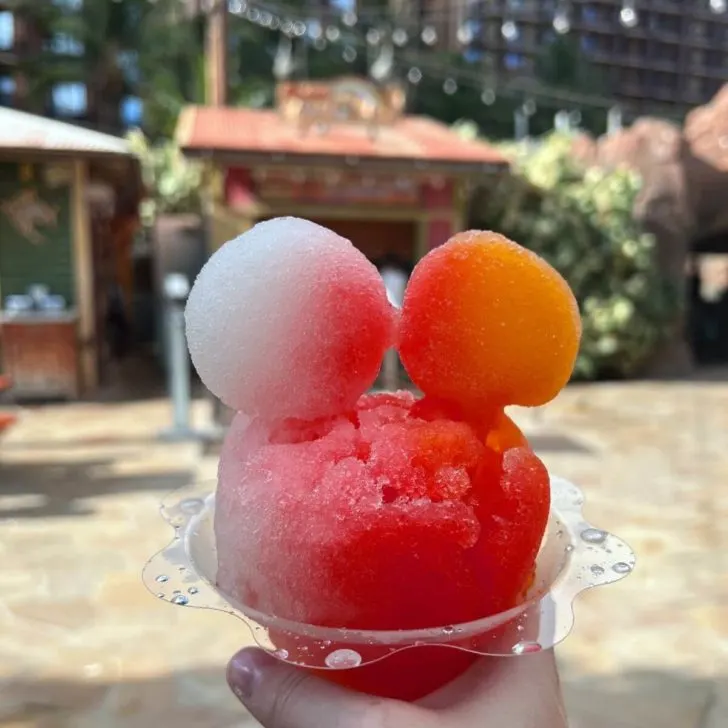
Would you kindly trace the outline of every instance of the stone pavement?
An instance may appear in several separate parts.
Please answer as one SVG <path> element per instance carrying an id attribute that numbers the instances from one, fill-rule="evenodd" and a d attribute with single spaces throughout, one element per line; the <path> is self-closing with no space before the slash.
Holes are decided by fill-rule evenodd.
<path id="1" fill-rule="evenodd" d="M 224 686 L 224 664 L 232 652 L 251 638 L 243 624 L 219 613 L 173 607 L 152 598 L 140 583 L 140 571 L 146 559 L 168 541 L 170 532 L 157 513 L 160 498 L 174 488 L 214 474 L 215 458 L 203 455 L 196 444 L 164 444 L 154 438 L 170 417 L 166 402 L 155 399 L 140 402 L 45 406 L 23 410 L 20 424 L 0 442 L 0 726 L 4 728 L 229 728 L 253 725 Z M 728 452 L 728 382 L 701 383 L 642 383 L 572 387 L 545 409 L 514 413 L 552 470 L 580 484 L 586 492 L 588 519 L 628 540 L 638 553 L 638 569 L 625 581 L 584 594 L 577 605 L 575 632 L 558 649 L 573 728 L 716 728 L 728 726 Z M 199 401 L 194 415 L 205 419 L 205 405 Z"/>

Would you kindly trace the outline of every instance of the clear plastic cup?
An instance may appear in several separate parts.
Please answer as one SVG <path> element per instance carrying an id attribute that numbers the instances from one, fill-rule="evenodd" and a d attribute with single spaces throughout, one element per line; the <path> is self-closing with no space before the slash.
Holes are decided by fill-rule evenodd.
<path id="1" fill-rule="evenodd" d="M 548 525 L 537 559 L 534 582 L 522 602 L 510 610 L 471 622 L 411 630 L 362 630 L 324 627 L 297 622 L 262 613 L 236 601 L 216 587 L 217 557 L 213 528 L 215 503 L 214 482 L 198 484 L 173 493 L 162 503 L 162 514 L 175 530 L 175 539 L 147 563 L 143 572 L 144 583 L 156 597 L 180 606 L 212 609 L 234 615 L 247 624 L 257 645 L 279 659 L 301 667 L 320 671 L 321 676 L 355 689 L 388 697 L 414 700 L 443 685 L 467 669 L 478 656 L 519 656 L 555 646 L 568 635 L 574 624 L 573 603 L 578 594 L 590 588 L 616 582 L 632 572 L 636 557 L 625 541 L 588 523 L 582 515 L 583 495 L 576 485 L 551 475 L 552 506 Z"/>

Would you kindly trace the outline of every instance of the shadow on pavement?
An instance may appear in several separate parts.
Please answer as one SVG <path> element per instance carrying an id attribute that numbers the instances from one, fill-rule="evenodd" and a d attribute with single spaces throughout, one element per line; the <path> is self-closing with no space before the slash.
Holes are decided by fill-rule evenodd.
<path id="1" fill-rule="evenodd" d="M 154 678 L 113 682 L 61 680 L 10 679 L 0 689 L 0 726 L 26 725 L 41 728 L 157 728 L 164 725 L 179 728 L 252 728 L 257 725 L 245 712 L 229 692 L 224 680 L 224 667 L 199 670 L 181 671 Z M 711 728 L 720 726 L 725 716 L 710 712 L 725 707 L 715 703 L 716 685 L 711 681 L 680 672 L 656 671 L 630 672 L 613 676 L 588 676 L 580 678 L 574 666 L 564 686 L 571 728 Z"/>
<path id="2" fill-rule="evenodd" d="M 37 518 L 52 516 L 68 516 L 91 515 L 95 512 L 88 504 L 89 499 L 128 492 L 149 491 L 171 491 L 188 484 L 194 476 L 189 469 L 176 469 L 144 473 L 124 474 L 115 473 L 114 468 L 118 461 L 110 458 L 97 458 L 78 462 L 62 460 L 54 461 L 45 459 L 37 463 L 25 460 L 21 462 L 0 462 L 0 519 Z"/>

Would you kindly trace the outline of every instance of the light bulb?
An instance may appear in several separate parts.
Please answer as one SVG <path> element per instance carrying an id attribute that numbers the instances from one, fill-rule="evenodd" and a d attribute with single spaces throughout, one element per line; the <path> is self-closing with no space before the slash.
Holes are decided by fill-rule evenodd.
<path id="1" fill-rule="evenodd" d="M 502 24 L 501 29 L 501 33 L 504 38 L 508 41 L 512 41 L 518 38 L 519 33 L 518 28 L 514 21 L 508 20 Z"/>
<path id="2" fill-rule="evenodd" d="M 411 67 L 408 72 L 407 77 L 410 83 L 414 84 L 418 84 L 422 79 L 422 73 L 419 68 L 415 67 Z"/>
<path id="3" fill-rule="evenodd" d="M 407 44 L 408 40 L 408 36 L 407 32 L 403 29 L 395 29 L 392 34 L 392 40 L 396 46 L 403 46 Z"/>
<path id="4" fill-rule="evenodd" d="M 444 81 L 443 85 L 443 89 L 446 94 L 451 95 L 457 92 L 458 86 L 456 80 L 449 78 Z"/>
<path id="5" fill-rule="evenodd" d="M 472 28 L 469 23 L 465 23 L 459 27 L 457 31 L 457 38 L 460 43 L 464 45 L 469 45 L 472 41 L 474 36 Z"/>
<path id="6" fill-rule="evenodd" d="M 553 22 L 553 26 L 555 31 L 561 35 L 565 34 L 569 32 L 571 28 L 571 24 L 568 15 L 565 11 L 559 11 L 554 17 Z"/>
<path id="7" fill-rule="evenodd" d="M 437 32 L 433 27 L 429 26 L 423 29 L 421 34 L 421 38 L 423 42 L 427 45 L 434 45 L 437 41 Z"/>
<path id="8" fill-rule="evenodd" d="M 481 101 L 486 105 L 492 105 L 496 99 L 496 95 L 493 89 L 488 88 L 484 89 L 481 95 Z"/>
<path id="9" fill-rule="evenodd" d="M 625 5 L 620 12 L 620 21 L 623 26 L 628 28 L 632 28 L 636 26 L 638 22 L 638 17 L 636 12 L 634 8 L 629 5 Z"/>

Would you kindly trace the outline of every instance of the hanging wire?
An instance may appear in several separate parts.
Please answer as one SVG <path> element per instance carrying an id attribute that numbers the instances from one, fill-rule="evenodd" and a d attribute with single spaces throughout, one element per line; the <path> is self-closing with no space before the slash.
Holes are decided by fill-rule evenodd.
<path id="1" fill-rule="evenodd" d="M 428 51 L 414 49 L 407 44 L 412 36 L 405 28 L 419 28 L 415 36 L 422 40 L 421 33 L 431 27 L 426 20 L 424 24 L 409 24 L 403 21 L 391 34 L 392 67 L 400 72 L 412 85 L 418 85 L 426 76 L 441 80 L 443 91 L 453 93 L 462 88 L 470 88 L 479 92 L 483 105 L 491 105 L 500 96 L 522 100 L 525 94 L 535 102 L 547 105 L 561 104 L 565 106 L 607 109 L 615 107 L 614 97 L 586 94 L 548 86 L 528 78 L 504 79 L 493 77 L 484 81 L 484 67 L 476 69 L 460 68 L 431 57 Z M 381 12 L 374 13 L 364 6 L 358 8 L 356 22 L 351 27 L 343 23 L 340 13 L 319 13 L 319 17 L 300 19 L 301 8 L 267 2 L 246 2 L 242 0 L 243 17 L 258 25 L 270 15 L 270 29 L 279 21 L 281 32 L 297 36 L 308 34 L 314 42 L 314 48 L 321 50 L 329 43 L 345 42 L 345 59 L 356 58 L 359 49 L 367 49 L 364 24 L 376 21 L 382 28 L 383 16 Z M 513 0 L 506 0 L 507 19 L 502 24 L 501 31 L 504 37 L 518 38 Z M 637 15 L 634 0 L 623 0 L 619 18 L 624 24 L 626 12 L 627 25 L 637 23 Z M 675 120 L 680 118 L 675 109 L 666 105 L 654 104 L 653 109 Z M 467 7 L 480 6 L 487 7 L 488 0 L 476 0 Z M 437 42 L 436 30 L 434 34 L 426 33 L 426 38 L 431 45 Z M 627 113 L 630 105 L 622 103 L 621 108 Z M 431 12 L 427 18 L 431 18 L 438 13 Z M 343 32 L 337 23 L 341 22 L 344 27 Z M 709 0 L 714 3 L 726 0 Z M 392 44 L 398 46 L 396 53 Z"/>

